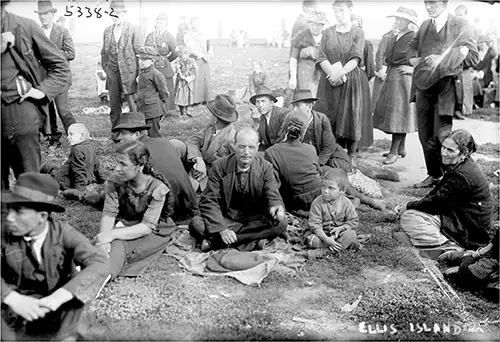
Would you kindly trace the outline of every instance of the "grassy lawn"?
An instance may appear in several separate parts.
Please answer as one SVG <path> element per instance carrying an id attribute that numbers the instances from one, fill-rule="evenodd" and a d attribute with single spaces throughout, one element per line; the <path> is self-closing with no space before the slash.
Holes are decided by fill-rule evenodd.
<path id="1" fill-rule="evenodd" d="M 134 279 L 122 278 L 106 286 L 99 299 L 92 303 L 89 310 L 89 327 L 85 338 L 102 340 L 261 339 L 298 340 L 364 339 L 397 340 L 443 340 L 498 339 L 500 314 L 497 305 L 487 301 L 480 294 L 456 289 L 459 298 L 448 298 L 428 272 L 429 262 L 423 262 L 415 250 L 398 245 L 392 238 L 392 232 L 400 228 L 394 216 L 363 206 L 358 211 L 361 221 L 358 233 L 372 233 L 372 239 L 359 252 L 347 252 L 338 257 L 329 257 L 306 263 L 294 273 L 272 271 L 259 287 L 246 286 L 231 278 L 195 276 L 181 269 L 174 258 L 163 255 L 152 264 L 144 276 Z M 106 173 L 112 171 L 111 146 L 106 140 L 109 136 L 110 123 L 108 115 L 82 115 L 83 108 L 100 106 L 95 89 L 95 65 L 100 53 L 97 44 L 77 45 L 77 59 L 72 63 L 73 83 L 70 93 L 70 102 L 78 121 L 87 124 L 98 144 Z M 252 58 L 263 58 L 277 88 L 286 85 L 288 50 L 263 48 L 235 49 L 215 47 L 217 57 L 211 64 L 211 71 L 213 95 L 246 86 Z M 66 208 L 66 213 L 58 215 L 90 237 L 97 233 L 101 212 L 60 198 L 59 203 Z M 165 136 L 184 139 L 207 123 L 210 116 L 203 105 L 193 108 L 195 118 L 188 120 L 173 115 L 163 120 L 161 133 Z M 392 199 L 403 202 L 425 195 L 425 191 L 410 191 L 403 189 L 392 194 Z M 498 199 L 498 177 L 491 176 L 498 167 L 498 162 L 481 162 L 485 172 L 496 185 L 496 195 Z M 65 140 L 64 150 L 53 151 L 44 146 L 44 158 L 63 160 L 68 146 Z M 251 123 L 248 102 L 239 103 L 240 125 Z M 481 153 L 498 156 L 499 146 L 480 146 Z M 376 141 L 372 153 L 379 153 L 387 148 L 389 141 Z M 349 312 L 341 310 L 345 304 L 351 304 L 360 296 L 361 300 L 356 308 Z M 443 325 L 461 327 L 451 331 L 442 332 Z M 425 322 L 425 328 L 432 327 L 430 331 L 423 331 Z"/>

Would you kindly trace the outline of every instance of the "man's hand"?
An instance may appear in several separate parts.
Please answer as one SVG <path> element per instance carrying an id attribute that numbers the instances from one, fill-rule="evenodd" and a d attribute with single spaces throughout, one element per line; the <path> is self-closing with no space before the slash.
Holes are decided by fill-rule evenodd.
<path id="1" fill-rule="evenodd" d="M 402 65 L 397 68 L 400 74 L 405 75 L 409 75 L 413 74 L 413 72 L 414 68 L 410 66 L 406 65 Z"/>
<path id="2" fill-rule="evenodd" d="M 470 49 L 466 46 L 462 46 L 459 50 L 459 52 L 461 56 L 461 57 L 465 59 L 467 57 L 469 50 Z"/>
<path id="3" fill-rule="evenodd" d="M 109 255 L 111 250 L 111 243 L 106 243 L 99 245 L 100 248 L 104 250 L 104 251 L 108 257 L 109 259 Z"/>
<path id="4" fill-rule="evenodd" d="M 108 230 L 110 231 L 102 232 L 96 235 L 95 240 L 96 238 L 96 242 L 95 244 L 96 246 L 100 246 L 105 244 L 109 244 L 114 240 L 113 231 L 114 230 Z"/>
<path id="5" fill-rule="evenodd" d="M 342 245 L 335 240 L 335 238 L 331 237 L 329 237 L 327 243 L 329 247 L 328 248 L 333 251 L 338 252 L 342 250 Z"/>
<path id="6" fill-rule="evenodd" d="M 201 157 L 197 157 L 195 160 L 196 162 L 193 166 L 190 172 L 191 172 L 192 177 L 199 181 L 206 177 L 206 165 L 204 161 Z"/>
<path id="7" fill-rule="evenodd" d="M 426 64 L 434 68 L 438 66 L 441 56 L 439 55 L 431 54 L 433 55 L 426 56 L 424 60 Z"/>
<path id="8" fill-rule="evenodd" d="M 67 302 L 73 298 L 74 297 L 72 293 L 67 290 L 63 288 L 60 288 L 50 295 L 40 299 L 39 302 L 40 306 L 50 309 L 51 311 L 55 311 L 63 304 Z"/>
<path id="9" fill-rule="evenodd" d="M 413 57 L 408 60 L 411 66 L 415 67 L 416 66 L 420 63 L 420 58 L 416 57 Z"/>
<path id="10" fill-rule="evenodd" d="M 334 239 L 337 239 L 340 235 L 342 232 L 346 230 L 344 227 L 340 226 L 340 227 L 333 228 L 331 231 L 331 233 Z"/>
<path id="11" fill-rule="evenodd" d="M 21 103 L 22 102 L 28 98 L 32 98 L 38 100 L 40 100 L 44 98 L 45 97 L 45 93 L 40 90 L 33 87 L 31 87 L 31 88 L 28 92 L 21 96 L 19 103 Z"/>
<path id="12" fill-rule="evenodd" d="M 274 206 L 269 209 L 269 213 L 274 220 L 282 221 L 285 217 L 285 210 L 283 206 L 281 205 L 278 205 Z"/>
<path id="13" fill-rule="evenodd" d="M 4 53 L 9 45 L 9 44 L 14 45 L 15 40 L 15 36 L 9 31 L 10 32 L 5 32 L 1 34 L 1 53 Z"/>
<path id="14" fill-rule="evenodd" d="M 236 242 L 237 241 L 237 237 L 235 232 L 229 229 L 225 229 L 219 233 L 223 242 L 228 245 L 230 245 Z"/>
<path id="15" fill-rule="evenodd" d="M 380 70 L 375 72 L 375 75 L 382 81 L 384 81 L 387 75 L 386 71 L 383 70 L 385 69 L 380 69 Z"/>
<path id="16" fill-rule="evenodd" d="M 40 305 L 39 299 L 38 299 L 20 294 L 14 291 L 7 295 L 4 300 L 4 303 L 10 307 L 12 311 L 26 320 L 29 321 L 38 320 L 36 319 L 42 318 L 51 310 Z"/>

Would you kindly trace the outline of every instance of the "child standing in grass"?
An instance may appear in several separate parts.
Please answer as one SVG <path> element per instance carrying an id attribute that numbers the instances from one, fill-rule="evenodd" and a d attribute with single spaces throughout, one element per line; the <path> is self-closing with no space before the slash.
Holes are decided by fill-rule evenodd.
<path id="1" fill-rule="evenodd" d="M 190 57 L 188 51 L 185 49 L 181 51 L 181 57 L 177 62 L 175 70 L 176 74 L 175 103 L 179 107 L 181 118 L 184 114 L 191 118 L 193 116 L 188 113 L 188 107 L 193 104 L 193 82 L 198 73 L 198 69 L 196 61 Z"/>
<path id="2" fill-rule="evenodd" d="M 318 248 L 329 248 L 330 250 L 338 252 L 343 249 L 346 249 L 356 242 L 356 233 L 353 229 L 357 228 L 359 219 L 353 204 L 345 195 L 348 184 L 344 181 L 336 177 L 333 172 L 328 172 L 323 176 L 322 190 L 322 194 L 315 199 L 311 206 L 308 223 L 308 227 L 305 237 L 305 243 L 307 247 L 315 249 Z"/>

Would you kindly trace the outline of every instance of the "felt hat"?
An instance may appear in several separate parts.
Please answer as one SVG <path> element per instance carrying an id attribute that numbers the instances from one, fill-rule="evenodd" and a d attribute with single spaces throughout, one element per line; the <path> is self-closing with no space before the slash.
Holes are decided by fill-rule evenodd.
<path id="1" fill-rule="evenodd" d="M 127 11 L 127 9 L 123 0 L 112 0 L 110 3 L 110 9 L 112 9 L 116 11 Z"/>
<path id="2" fill-rule="evenodd" d="M 224 94 L 218 94 L 214 100 L 208 102 L 207 105 L 208 110 L 215 116 L 221 120 L 230 123 L 235 122 L 238 118 L 238 113 L 236 110 L 236 104 L 232 97 L 228 95 Z"/>
<path id="3" fill-rule="evenodd" d="M 151 125 L 147 124 L 146 123 L 144 114 L 140 112 L 130 112 L 126 113 L 123 113 L 121 117 L 117 126 L 112 128 L 112 132 L 116 132 L 122 129 L 133 130 L 147 130 L 151 128 Z"/>
<path id="4" fill-rule="evenodd" d="M 53 7 L 52 2 L 50 1 L 38 1 L 37 6 L 38 4 L 38 10 L 33 12 L 40 14 L 48 13 L 49 12 L 53 12 L 53 13 L 57 12 L 57 9 Z"/>
<path id="5" fill-rule="evenodd" d="M 326 13 L 322 11 L 316 10 L 314 10 L 306 17 L 307 21 L 312 22 L 313 22 L 325 25 L 328 22 Z"/>
<path id="6" fill-rule="evenodd" d="M 137 53 L 136 56 L 136 57 L 141 58 L 148 58 L 153 59 L 158 56 L 158 52 L 157 51 L 154 47 L 150 46 L 144 46 L 139 48 Z"/>
<path id="7" fill-rule="evenodd" d="M 159 14 L 156 19 L 157 21 L 161 20 L 164 21 L 168 21 L 168 17 L 167 13 L 163 12 Z"/>
<path id="8" fill-rule="evenodd" d="M 273 93 L 269 87 L 265 86 L 261 86 L 256 89 L 256 94 L 252 96 L 249 100 L 251 103 L 255 105 L 255 101 L 257 97 L 262 96 L 266 96 L 270 98 L 273 102 L 277 102 L 277 100 L 273 95 Z"/>
<path id="9" fill-rule="evenodd" d="M 317 101 L 318 99 L 312 96 L 312 94 L 310 90 L 308 89 L 298 89 L 294 91 L 293 97 L 291 102 L 292 104 L 294 103 L 302 101 Z"/>
<path id="10" fill-rule="evenodd" d="M 417 25 L 418 23 L 418 17 L 416 13 L 413 9 L 402 6 L 400 6 L 395 13 L 389 15 L 386 17 L 397 17 L 409 20 L 411 22 Z"/>
<path id="11" fill-rule="evenodd" d="M 64 208 L 54 203 L 55 200 L 58 194 L 59 186 L 58 182 L 51 176 L 34 172 L 27 172 L 20 175 L 19 176 L 16 184 L 10 192 L 2 193 L 2 202 L 9 204 L 17 204 L 28 207 L 32 207 L 39 211 L 58 212 L 65 212 Z"/>

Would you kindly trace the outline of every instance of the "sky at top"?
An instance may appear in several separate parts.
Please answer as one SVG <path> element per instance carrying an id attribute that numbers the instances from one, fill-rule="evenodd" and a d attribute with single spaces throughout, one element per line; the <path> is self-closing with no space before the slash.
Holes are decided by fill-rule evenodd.
<path id="1" fill-rule="evenodd" d="M 200 18 L 201 27 L 208 39 L 221 38 L 228 38 L 232 30 L 239 32 L 243 30 L 247 32 L 250 38 L 264 38 L 279 35 L 284 27 L 290 32 L 294 22 L 301 11 L 301 1 L 125 1 L 128 11 L 126 17 L 128 21 L 141 26 L 146 33 L 154 29 L 155 19 L 159 12 L 166 12 L 169 17 L 169 32 L 175 35 L 181 15 L 190 18 L 196 16 Z M 67 1 L 53 1 L 54 7 L 58 9 L 55 17 L 64 16 L 67 6 L 74 14 L 66 17 L 66 26 L 71 29 L 75 42 L 101 42 L 103 29 L 112 23 L 111 18 L 103 12 L 109 9 L 110 1 L 103 0 L 97 1 Z M 423 1 L 388 0 L 384 1 L 376 0 L 354 0 L 353 12 L 363 17 L 365 34 L 368 39 L 378 39 L 391 28 L 393 20 L 386 16 L 396 11 L 399 6 L 411 7 L 417 12 L 420 21 L 425 20 L 427 16 Z M 453 13 L 456 6 L 463 4 L 468 7 L 468 17 L 471 23 L 481 27 L 485 31 L 498 29 L 498 17 L 500 17 L 500 4 L 491 5 L 486 3 L 478 2 L 449 0 L 448 9 Z M 37 7 L 37 1 L 14 0 L 7 7 L 8 11 L 31 18 L 38 21 L 38 16 L 34 11 Z M 332 7 L 332 1 L 318 1 L 320 9 L 326 12 L 329 20 L 329 25 L 335 24 Z M 95 8 L 102 8 L 102 18 L 97 19 L 94 13 L 92 17 L 86 18 L 85 6 L 89 7 L 93 12 Z M 78 17 L 77 6 L 81 7 L 84 12 L 82 16 Z"/>

